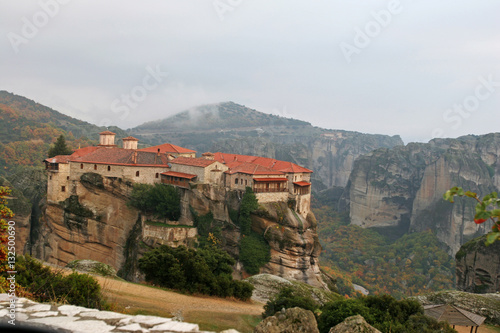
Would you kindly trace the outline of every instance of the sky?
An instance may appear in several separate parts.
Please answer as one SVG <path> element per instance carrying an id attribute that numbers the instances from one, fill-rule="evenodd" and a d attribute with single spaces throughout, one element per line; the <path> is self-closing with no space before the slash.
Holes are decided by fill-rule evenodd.
<path id="1" fill-rule="evenodd" d="M 426 0 L 343 0 L 298 1 L 294 0 L 175 0 L 56 0 L 22 1 L 0 0 L 0 89 L 24 96 L 73 117 L 103 126 L 116 125 L 124 129 L 168 116 L 199 105 L 231 101 L 264 112 L 307 121 L 318 127 L 401 136 L 405 143 L 413 141 L 426 142 L 435 137 L 454 137 L 470 134 L 483 134 L 498 131 L 500 104 L 500 1 Z"/>

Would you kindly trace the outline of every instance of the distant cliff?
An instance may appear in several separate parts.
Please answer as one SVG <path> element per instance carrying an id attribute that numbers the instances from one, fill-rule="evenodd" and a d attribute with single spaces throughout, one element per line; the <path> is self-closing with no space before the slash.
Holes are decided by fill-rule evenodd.
<path id="1" fill-rule="evenodd" d="M 399 136 L 378 135 L 338 130 L 329 130 L 316 127 L 304 121 L 267 114 L 230 102 L 207 105 L 186 111 L 156 122 L 149 122 L 130 130 L 130 134 L 138 136 L 154 144 L 169 142 L 196 150 L 200 153 L 209 151 L 263 156 L 293 162 L 314 170 L 313 179 L 314 190 L 318 191 L 334 186 L 346 186 L 355 158 L 379 148 L 390 148 L 404 144 Z"/>
<path id="2" fill-rule="evenodd" d="M 377 150 L 356 160 L 339 208 L 350 211 L 351 223 L 364 227 L 386 228 L 388 232 L 399 234 L 422 231 L 430 229 L 435 231 L 438 239 L 448 245 L 450 254 L 455 254 L 463 243 L 488 231 L 491 226 L 487 224 L 477 225 L 472 222 L 475 202 L 467 198 L 457 199 L 453 205 L 442 200 L 443 193 L 455 185 L 484 195 L 499 188 L 500 182 L 500 133 L 479 136 L 466 136 L 455 139 L 435 139 L 426 144 L 411 143 L 405 146 Z"/>
<path id="3" fill-rule="evenodd" d="M 500 242 L 496 242 L 489 246 L 485 246 L 486 236 L 482 236 L 464 244 L 456 254 L 456 267 L 457 289 L 468 292 L 477 293 L 493 293 L 500 292 Z"/>

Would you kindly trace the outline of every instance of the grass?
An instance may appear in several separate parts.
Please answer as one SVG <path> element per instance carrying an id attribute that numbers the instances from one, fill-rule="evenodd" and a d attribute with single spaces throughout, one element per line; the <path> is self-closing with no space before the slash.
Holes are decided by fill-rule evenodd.
<path id="1" fill-rule="evenodd" d="M 175 225 L 163 223 L 161 222 L 151 221 L 147 220 L 149 221 L 144 222 L 149 225 L 162 227 L 175 228 L 195 228 L 194 226 L 186 225 Z"/>
<path id="2" fill-rule="evenodd" d="M 229 329 L 235 329 L 242 333 L 250 332 L 251 333 L 258 324 L 262 320 L 261 316 L 233 313 L 235 314 L 225 313 L 221 313 L 205 311 L 193 311 L 186 315 L 184 319 L 187 322 L 196 322 L 199 326 L 201 330 L 218 332 Z"/>

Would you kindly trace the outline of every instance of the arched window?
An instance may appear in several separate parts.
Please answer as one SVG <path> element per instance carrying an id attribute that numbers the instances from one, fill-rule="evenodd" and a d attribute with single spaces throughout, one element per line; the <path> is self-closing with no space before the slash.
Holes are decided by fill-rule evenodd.
<path id="1" fill-rule="evenodd" d="M 159 173 L 156 173 L 155 176 L 155 178 L 159 178 Z"/>
<path id="2" fill-rule="evenodd" d="M 71 177 L 67 176 L 67 180 L 69 180 L 69 178 Z"/>
<path id="3" fill-rule="evenodd" d="M 83 164 L 80 164 L 80 169 L 83 169 Z"/>
<path id="4" fill-rule="evenodd" d="M 111 166 L 107 166 L 107 170 L 110 171 L 111 171 Z"/>
<path id="5" fill-rule="evenodd" d="M 136 177 L 139 177 L 139 173 L 140 175 L 139 171 L 136 171 Z"/>
<path id="6" fill-rule="evenodd" d="M 239 181 L 238 178 L 235 178 L 235 185 L 238 185 Z"/>
<path id="7" fill-rule="evenodd" d="M 95 163 L 94 167 L 94 170 L 97 170 L 97 165 Z"/>

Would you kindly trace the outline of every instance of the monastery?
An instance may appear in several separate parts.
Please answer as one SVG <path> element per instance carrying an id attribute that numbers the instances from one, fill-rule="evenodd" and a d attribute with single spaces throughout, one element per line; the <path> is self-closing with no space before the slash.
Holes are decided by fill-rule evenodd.
<path id="1" fill-rule="evenodd" d="M 138 139 L 130 136 L 122 139 L 124 148 L 119 148 L 115 143 L 115 132 L 105 131 L 100 134 L 100 145 L 78 149 L 72 155 L 60 155 L 44 160 L 48 174 L 47 200 L 54 203 L 63 201 L 75 192 L 81 176 L 86 173 L 98 173 L 105 179 L 120 179 L 125 182 L 150 184 L 159 183 L 171 185 L 189 190 L 193 184 L 207 184 L 214 186 L 223 187 L 227 190 L 237 190 L 244 191 L 247 186 L 252 188 L 259 202 L 293 202 L 298 213 L 305 218 L 310 210 L 311 186 L 310 182 L 312 171 L 293 163 L 269 158 L 234 154 L 205 152 L 201 157 L 196 157 L 196 151 L 166 143 L 159 146 L 137 149 Z"/>

